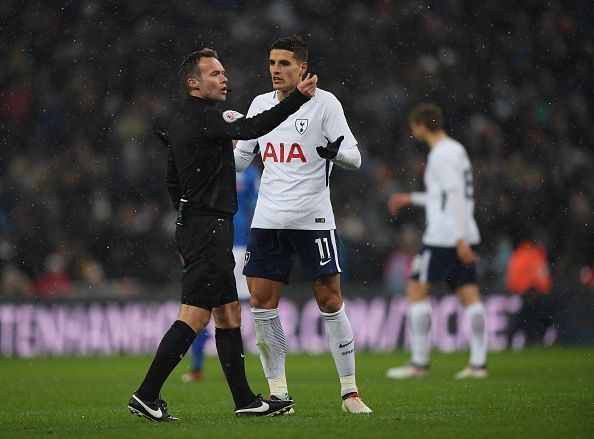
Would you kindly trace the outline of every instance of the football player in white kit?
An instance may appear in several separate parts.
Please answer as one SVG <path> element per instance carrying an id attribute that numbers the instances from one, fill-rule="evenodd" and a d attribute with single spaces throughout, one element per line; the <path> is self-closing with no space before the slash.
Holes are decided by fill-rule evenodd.
<path id="1" fill-rule="evenodd" d="M 407 289 L 407 294 L 410 304 L 409 315 L 411 326 L 411 341 L 412 361 L 406 366 L 389 369 L 387 373 L 388 378 L 401 379 L 424 376 L 428 373 L 430 344 L 431 307 L 428 295 L 432 283 L 445 281 L 456 294 L 464 306 L 470 325 L 470 359 L 468 367 L 455 375 L 456 379 L 487 377 L 486 361 L 485 310 L 480 298 L 475 264 L 477 260 L 476 250 L 481 238 L 473 215 L 474 209 L 472 168 L 464 146 L 448 136 L 443 129 L 443 116 L 440 108 L 433 104 L 420 104 L 410 112 L 409 121 L 413 137 L 427 144 L 430 150 L 424 175 L 425 192 L 402 193 L 393 195 L 387 203 L 392 215 L 404 206 L 411 204 L 425 206 L 427 227 L 423 236 L 421 249 L 413 261 L 412 273 Z"/>
<path id="2" fill-rule="evenodd" d="M 358 169 L 362 161 L 355 139 L 347 123 L 341 104 L 333 94 L 318 88 L 314 97 L 297 112 L 271 132 L 255 140 L 239 141 L 235 149 L 236 171 L 244 169 L 259 151 L 264 165 L 259 194 L 250 232 L 243 272 L 247 277 L 260 357 L 270 388 L 271 398 L 290 399 L 285 373 L 286 341 L 279 317 L 278 304 L 284 286 L 288 280 L 294 255 L 299 257 L 307 277 L 313 282 L 313 291 L 323 319 L 330 349 L 341 381 L 342 410 L 351 413 L 372 413 L 359 395 L 355 377 L 355 353 L 353 333 L 345 310 L 340 287 L 341 266 L 338 257 L 338 240 L 330 198 L 329 177 L 334 164 L 350 169 Z M 249 108 L 248 117 L 272 107 L 289 95 L 301 81 L 307 69 L 307 47 L 299 36 L 278 39 L 271 47 L 269 61 L 273 91 L 257 96 Z"/>

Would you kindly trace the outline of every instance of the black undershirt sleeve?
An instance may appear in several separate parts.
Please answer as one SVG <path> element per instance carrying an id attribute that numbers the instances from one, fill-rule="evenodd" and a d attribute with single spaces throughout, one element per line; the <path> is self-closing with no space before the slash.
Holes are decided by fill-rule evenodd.
<path id="1" fill-rule="evenodd" d="M 178 178 L 178 174 L 171 145 L 168 145 L 168 155 L 167 164 L 166 183 L 167 189 L 171 198 L 172 203 L 175 209 L 177 210 L 179 206 L 179 201 L 182 195 L 181 190 L 181 186 Z"/>
<path id="2" fill-rule="evenodd" d="M 243 140 L 253 139 L 261 136 L 273 130 L 288 117 L 299 109 L 302 104 L 306 103 L 309 99 L 297 90 L 295 90 L 286 98 L 278 104 L 270 109 L 250 118 L 240 117 L 231 122 L 225 120 L 224 115 L 224 111 L 211 107 L 206 109 L 204 113 L 205 119 L 204 124 L 204 133 L 210 137 L 216 137 Z"/>

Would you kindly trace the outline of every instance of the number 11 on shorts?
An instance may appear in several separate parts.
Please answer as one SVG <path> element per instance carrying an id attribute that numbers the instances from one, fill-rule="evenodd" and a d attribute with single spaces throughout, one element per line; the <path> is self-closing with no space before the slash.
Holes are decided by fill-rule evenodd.
<path id="1" fill-rule="evenodd" d="M 325 246 L 325 250 L 322 242 L 322 238 L 318 238 L 314 240 L 318 247 L 320 255 L 320 260 L 322 261 L 325 259 L 331 259 L 329 246 L 328 239 L 329 238 L 323 238 L 323 239 Z M 326 251 L 326 257 L 324 251 Z"/>

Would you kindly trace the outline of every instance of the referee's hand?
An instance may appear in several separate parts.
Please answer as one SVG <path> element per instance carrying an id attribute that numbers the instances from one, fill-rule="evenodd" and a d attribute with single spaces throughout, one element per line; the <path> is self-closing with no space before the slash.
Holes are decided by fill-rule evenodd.
<path id="1" fill-rule="evenodd" d="M 161 140 L 166 146 L 170 146 L 170 138 L 169 134 L 163 131 L 157 130 L 154 131 L 154 132 Z"/>
<path id="2" fill-rule="evenodd" d="M 304 80 L 297 86 L 298 91 L 308 98 L 312 98 L 315 93 L 316 88 L 318 79 L 317 75 L 312 76 L 309 72 Z"/>
<path id="3" fill-rule="evenodd" d="M 344 139 L 344 136 L 340 136 L 333 142 L 328 142 L 327 147 L 319 146 L 315 149 L 321 158 L 331 160 L 335 158 L 338 152 L 341 143 Z"/>

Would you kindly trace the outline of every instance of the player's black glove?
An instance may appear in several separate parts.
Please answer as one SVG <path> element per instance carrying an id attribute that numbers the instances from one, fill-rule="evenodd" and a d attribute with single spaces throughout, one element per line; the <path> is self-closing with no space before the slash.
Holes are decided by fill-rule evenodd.
<path id="1" fill-rule="evenodd" d="M 328 142 L 327 147 L 319 146 L 315 149 L 320 157 L 326 159 L 331 160 L 335 158 L 338 152 L 340 145 L 344 138 L 344 136 L 340 136 L 333 142 Z"/>
<path id="2" fill-rule="evenodd" d="M 170 146 L 170 138 L 169 134 L 163 131 L 157 130 L 154 131 L 154 132 L 161 140 L 166 146 Z"/>

